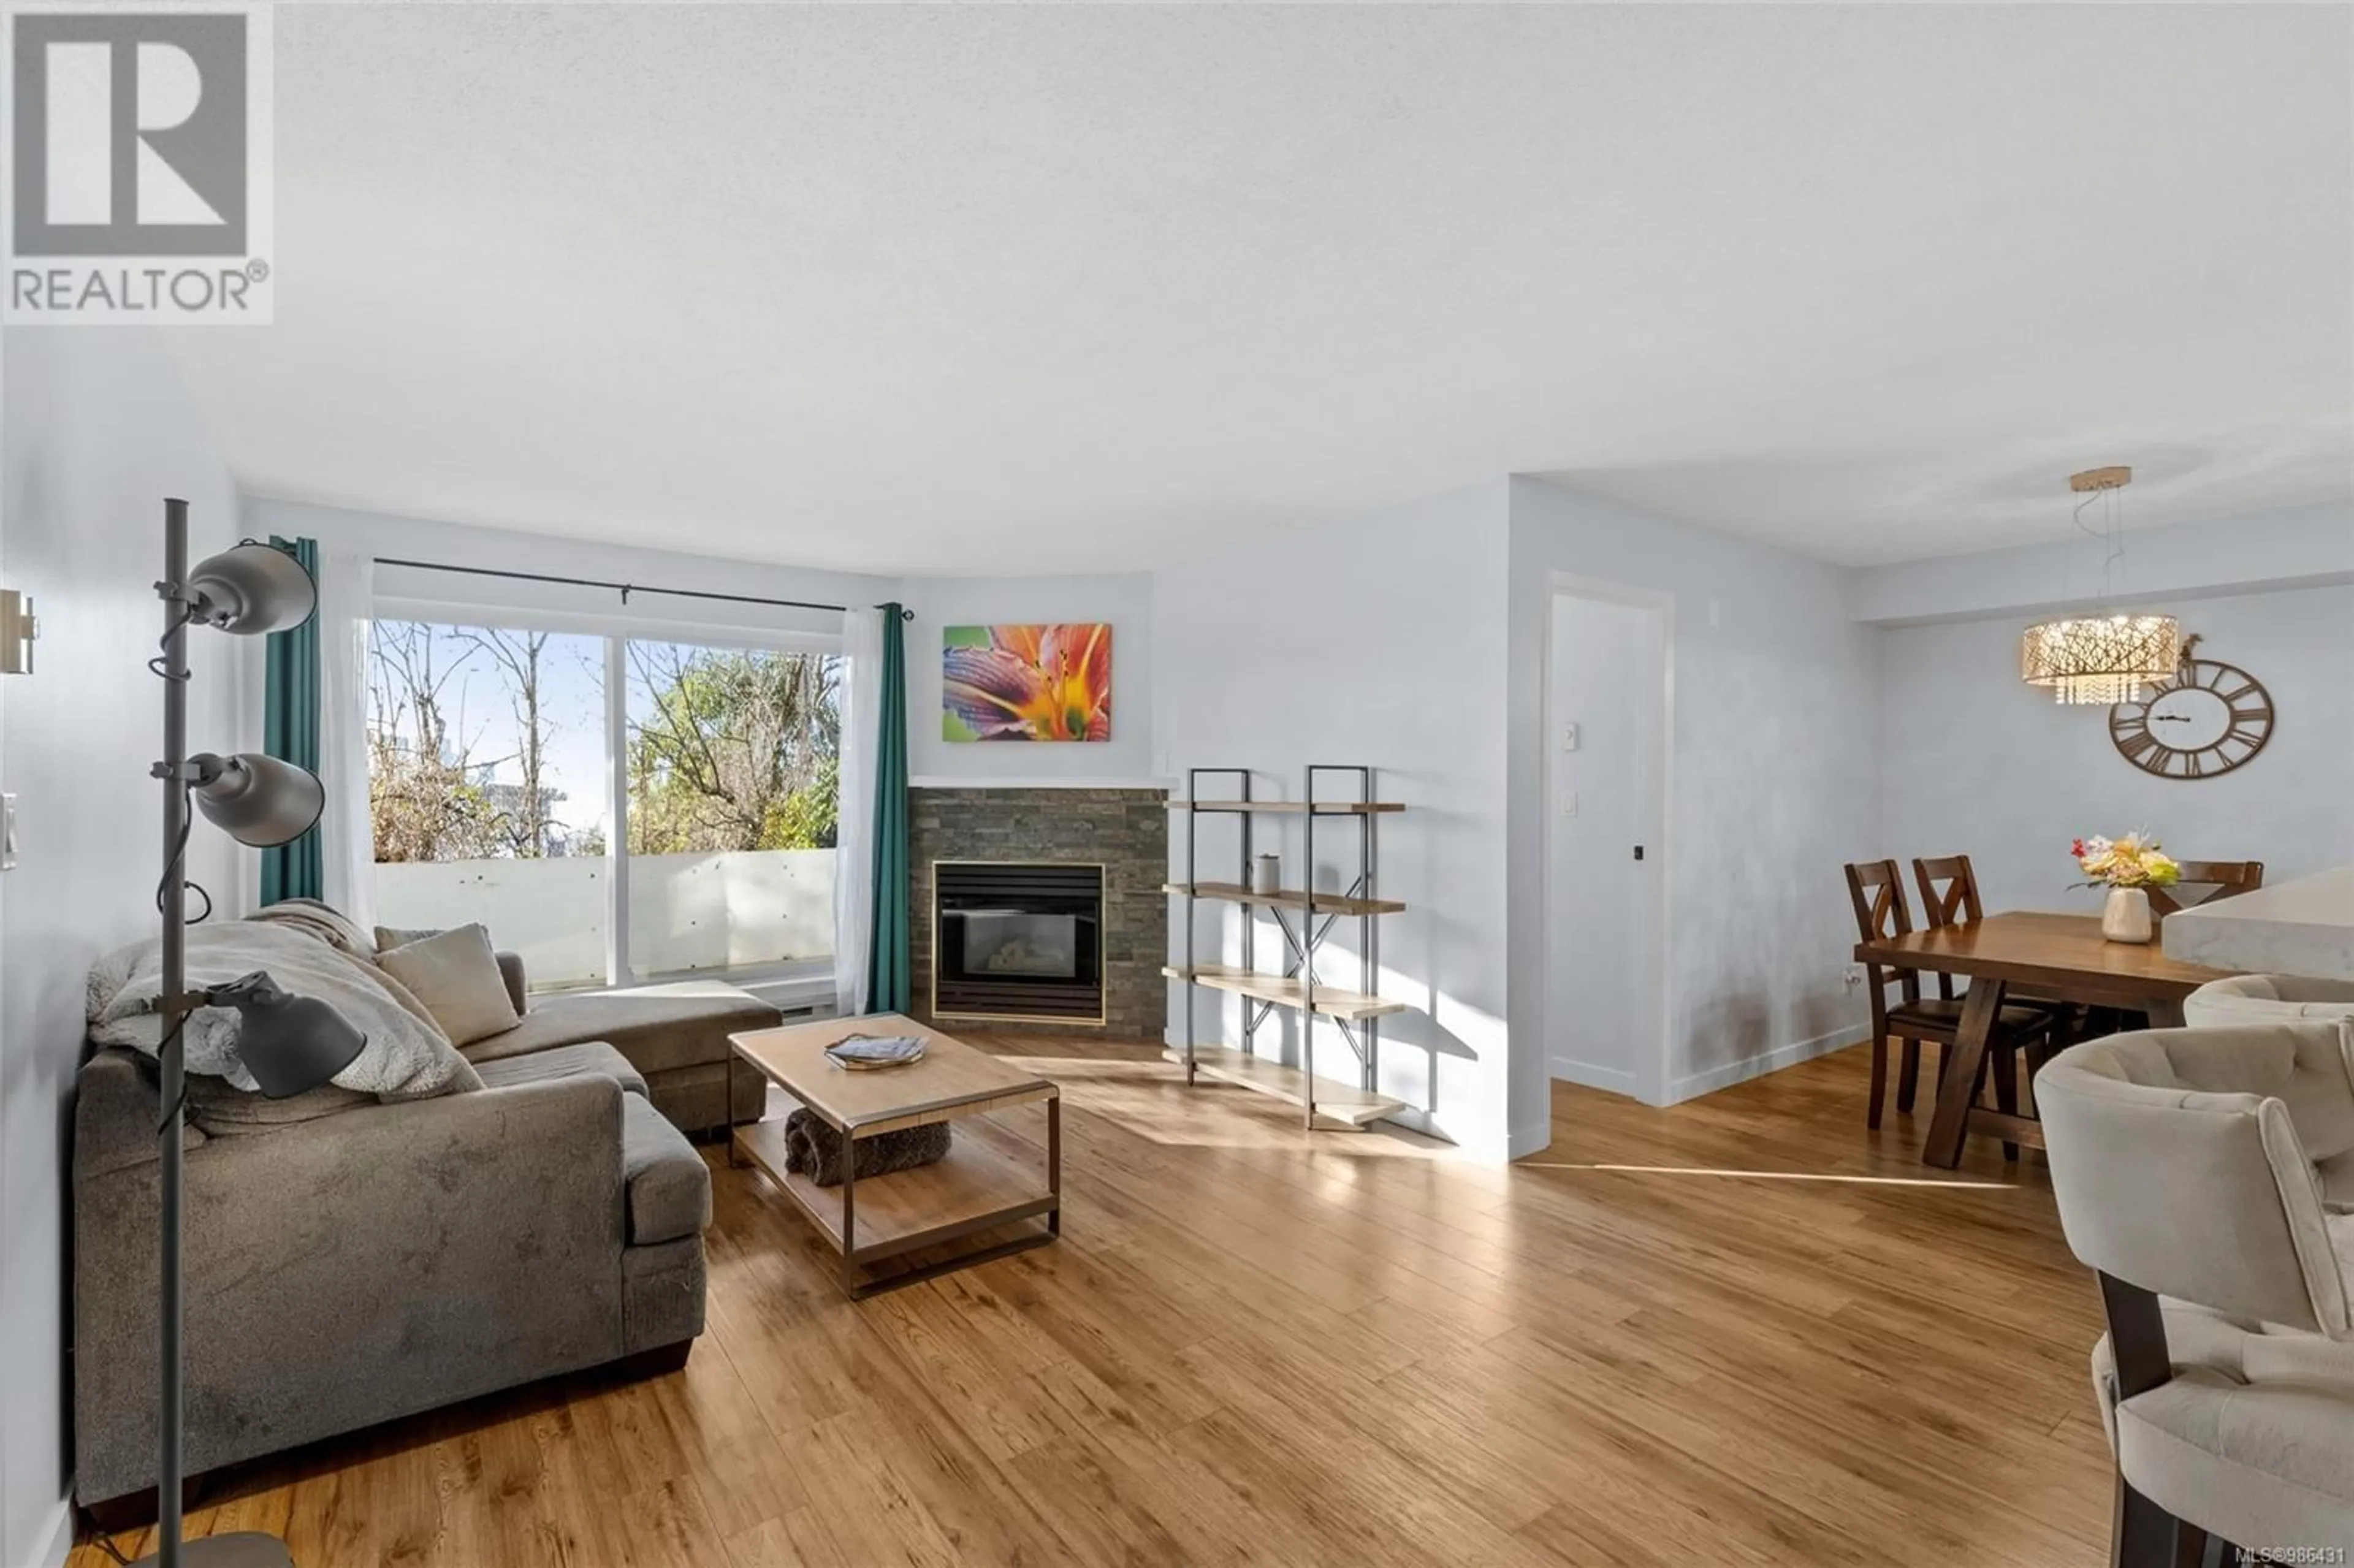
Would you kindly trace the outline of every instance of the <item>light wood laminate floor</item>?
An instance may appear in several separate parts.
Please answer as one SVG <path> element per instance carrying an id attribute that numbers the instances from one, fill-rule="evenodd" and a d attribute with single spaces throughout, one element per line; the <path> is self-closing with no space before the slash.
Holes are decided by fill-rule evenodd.
<path id="1" fill-rule="evenodd" d="M 1183 1088 L 1155 1050 L 982 1037 L 1065 1083 L 1067 1216 L 1060 1244 L 857 1305 L 839 1295 L 829 1254 L 785 1196 L 715 1150 L 709 1329 L 683 1372 L 617 1387 L 581 1378 L 484 1400 L 249 1467 L 236 1497 L 194 1512 L 191 1529 L 280 1531 L 305 1568 L 379 1564 L 721 1568 L 916 1563 L 1753 1564 L 2059 1568 L 2104 1561 L 2110 1476 L 2084 1366 L 2099 1321 L 2090 1278 L 2065 1254 L 2039 1155 L 2007 1171 L 1995 1148 L 1974 1148 L 1950 1178 L 1915 1161 L 1929 1107 L 1864 1131 L 1865 1054 L 1851 1049 L 1665 1112 L 1556 1085 L 1553 1148 L 1510 1170 L 1477 1166 L 1405 1135 L 1300 1132 L 1285 1106 L 1235 1087 Z M 1043 1114 L 1032 1107 L 1002 1119 L 1004 1137 L 1043 1139 Z M 106 1562 L 85 1544 L 72 1568 Z"/>

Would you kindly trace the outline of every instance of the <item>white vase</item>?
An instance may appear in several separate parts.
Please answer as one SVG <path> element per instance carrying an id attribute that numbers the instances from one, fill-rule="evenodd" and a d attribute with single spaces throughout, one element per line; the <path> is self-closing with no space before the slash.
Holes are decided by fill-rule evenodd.
<path id="1" fill-rule="evenodd" d="M 2102 916 L 2103 934 L 2108 941 L 2145 945 L 2153 938 L 2153 916 L 2146 890 L 2137 887 L 2113 887 L 2107 892 Z"/>
<path id="2" fill-rule="evenodd" d="M 1272 854 L 1261 854 L 1253 863 L 1252 878 L 1252 893 L 1260 895 L 1270 895 L 1278 892 L 1281 886 L 1279 856 Z"/>

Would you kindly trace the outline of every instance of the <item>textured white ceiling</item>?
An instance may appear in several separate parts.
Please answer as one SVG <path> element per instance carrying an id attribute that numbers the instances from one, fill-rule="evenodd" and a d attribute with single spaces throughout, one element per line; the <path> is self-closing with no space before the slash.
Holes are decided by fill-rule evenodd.
<path id="1" fill-rule="evenodd" d="M 278 325 L 176 333 L 174 345 L 241 482 L 255 492 L 573 535 L 881 572 L 1064 571 L 1152 566 L 1246 537 L 1518 470 L 1842 562 L 1872 563 L 2066 535 L 2064 475 L 2097 462 L 2137 466 L 2129 520 L 2147 524 L 2346 497 L 2354 487 L 2354 15 L 2343 6 L 944 7 L 284 5 L 277 16 Z"/>

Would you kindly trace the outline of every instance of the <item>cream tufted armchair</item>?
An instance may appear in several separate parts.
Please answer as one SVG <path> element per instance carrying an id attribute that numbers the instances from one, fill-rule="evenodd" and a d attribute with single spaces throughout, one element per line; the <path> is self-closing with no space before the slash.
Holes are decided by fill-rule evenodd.
<path id="1" fill-rule="evenodd" d="M 2283 975 L 2248 974 L 2211 981 L 2193 991 L 2184 1001 L 2185 1022 L 2191 1027 L 2225 1027 L 2308 1019 L 2354 1018 L 2354 981 L 2311 979 Z"/>
<path id="2" fill-rule="evenodd" d="M 2217 1542 L 2286 1562 L 2354 1561 L 2354 1206 L 2315 1168 L 2311 1150 L 2354 1150 L 2354 1021 L 2312 1020 L 2264 1025 L 2134 1033 L 2077 1045 L 2048 1064 L 2036 1084 L 2059 1212 L 2072 1251 L 2097 1273 L 2110 1330 L 2094 1351 L 2094 1372 L 2119 1473 L 2112 1562 L 2121 1568 L 2174 1568 Z"/>

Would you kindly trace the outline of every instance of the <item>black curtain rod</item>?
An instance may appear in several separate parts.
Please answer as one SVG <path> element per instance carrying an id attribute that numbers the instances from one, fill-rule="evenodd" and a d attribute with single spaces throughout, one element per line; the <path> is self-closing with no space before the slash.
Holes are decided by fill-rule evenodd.
<path id="1" fill-rule="evenodd" d="M 579 577 L 377 556 L 376 565 L 598 588 L 618 592 L 625 605 L 632 593 L 652 594 L 738 603 L 841 612 L 848 608 L 841 605 L 701 590 L 676 589 Z M 914 611 L 901 609 L 902 620 L 913 620 Z"/>

